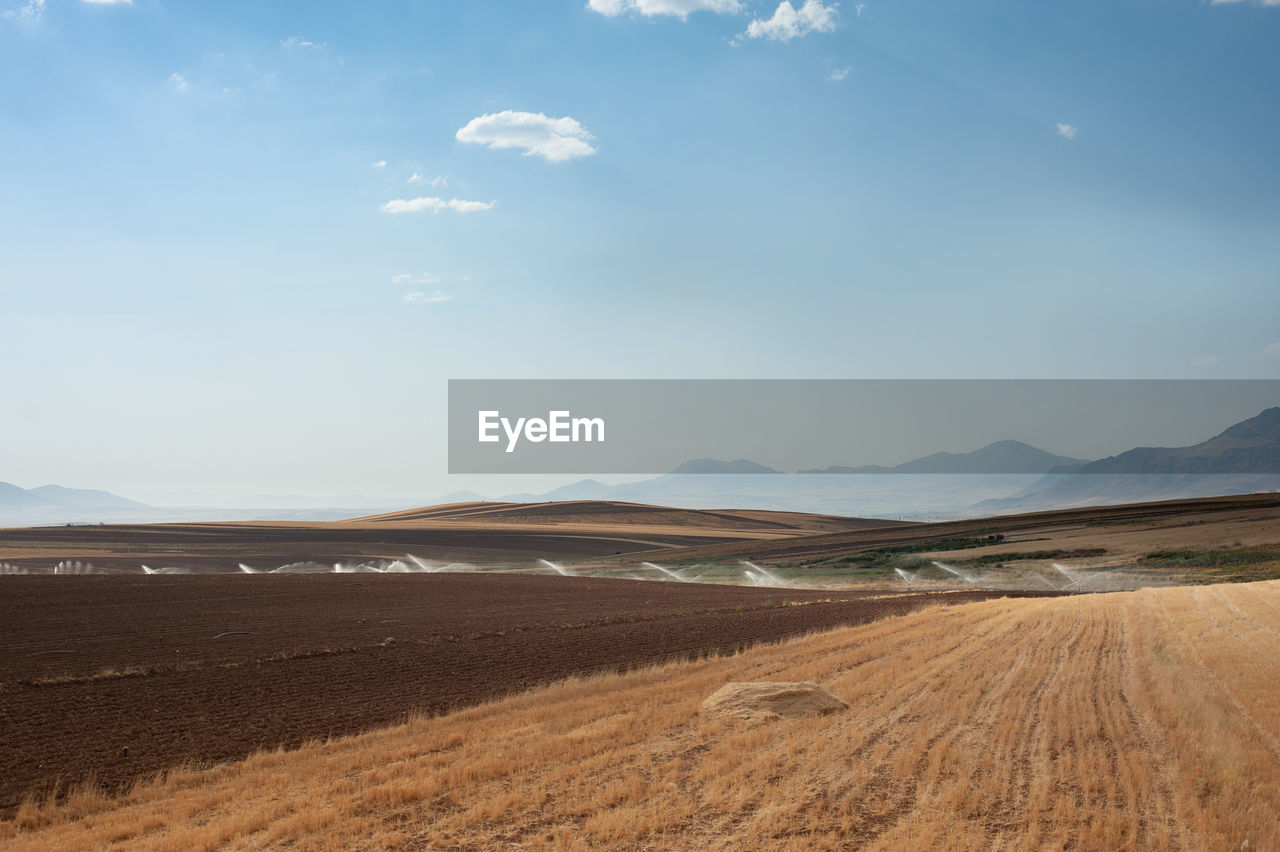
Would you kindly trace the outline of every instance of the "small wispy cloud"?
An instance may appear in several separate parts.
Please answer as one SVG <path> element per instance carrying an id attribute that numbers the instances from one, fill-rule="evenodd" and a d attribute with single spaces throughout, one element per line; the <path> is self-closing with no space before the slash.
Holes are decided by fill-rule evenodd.
<path id="1" fill-rule="evenodd" d="M 423 285 L 439 283 L 440 279 L 436 275 L 429 273 L 414 274 L 405 272 L 394 275 L 390 279 L 392 283 L 400 285 Z"/>
<path id="2" fill-rule="evenodd" d="M 1056 123 L 1056 129 L 1057 135 L 1068 140 L 1073 140 L 1076 136 L 1078 132 L 1078 127 L 1067 123 Z"/>
<path id="3" fill-rule="evenodd" d="M 380 160 L 371 163 L 369 168 L 378 169 L 384 169 L 387 165 L 387 160 Z"/>
<path id="4" fill-rule="evenodd" d="M 46 0 L 29 0 L 16 8 L 0 10 L 0 18 L 17 20 L 24 22 L 35 22 L 42 19 Z"/>
<path id="5" fill-rule="evenodd" d="M 460 142 L 484 145 L 492 149 L 521 148 L 526 156 L 540 156 L 550 162 L 559 162 L 596 153 L 589 141 L 595 138 L 576 120 L 570 117 L 551 118 L 543 114 L 506 110 L 498 113 L 482 115 L 473 119 L 455 133 L 455 137 Z"/>
<path id="6" fill-rule="evenodd" d="M 846 66 L 842 68 L 834 70 L 826 77 L 827 81 L 832 82 L 844 81 L 851 71 L 851 66 Z"/>
<path id="7" fill-rule="evenodd" d="M 855 13 L 856 17 L 861 17 L 864 11 L 868 8 L 867 4 L 863 4 L 859 3 L 854 5 Z"/>
<path id="8" fill-rule="evenodd" d="M 624 13 L 631 13 L 649 17 L 654 16 L 673 16 L 685 19 L 691 13 L 702 11 L 724 14 L 736 14 L 743 10 L 742 3 L 738 0 L 588 0 L 587 9 L 609 17 L 614 17 Z"/>
<path id="9" fill-rule="evenodd" d="M 404 302 L 412 304 L 430 304 L 446 302 L 452 300 L 451 296 L 441 291 L 437 290 L 430 293 L 419 291 L 406 294 L 401 298 Z"/>
<path id="10" fill-rule="evenodd" d="M 769 19 L 755 19 L 750 22 L 744 36 L 748 38 L 765 38 L 784 42 L 816 32 L 829 32 L 834 30 L 838 19 L 837 4 L 825 5 L 819 0 L 806 0 L 798 10 L 787 0 L 783 0 Z"/>
<path id="11" fill-rule="evenodd" d="M 323 50 L 327 45 L 323 42 L 316 42 L 297 36 L 291 36 L 280 41 L 280 47 L 287 49 L 294 49 L 303 50 L 307 49 L 316 50 Z"/>
<path id="12" fill-rule="evenodd" d="M 183 75 L 175 72 L 168 76 L 167 81 L 171 88 L 178 92 L 187 92 L 189 89 L 189 83 Z"/>
<path id="13" fill-rule="evenodd" d="M 415 172 L 406 180 L 410 184 L 425 184 L 433 187 L 448 186 L 448 176 L 438 176 L 429 179 L 424 177 L 422 174 Z"/>
<path id="14" fill-rule="evenodd" d="M 455 199 L 446 200 L 438 197 L 419 197 L 411 199 L 394 199 L 381 205 L 380 210 L 385 213 L 391 214 L 412 213 L 430 210 L 436 212 L 447 209 L 465 213 L 482 211 L 492 209 L 497 202 L 485 202 Z"/>
<path id="15" fill-rule="evenodd" d="M 1272 343 L 1263 348 L 1262 352 L 1267 355 L 1280 356 L 1280 341 Z"/>

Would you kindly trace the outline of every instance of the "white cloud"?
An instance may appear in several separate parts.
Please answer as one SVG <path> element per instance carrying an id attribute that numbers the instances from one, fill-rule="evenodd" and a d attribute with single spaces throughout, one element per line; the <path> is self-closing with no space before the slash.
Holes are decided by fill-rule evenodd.
<path id="1" fill-rule="evenodd" d="M 1078 132 L 1078 127 L 1065 123 L 1056 123 L 1056 131 L 1058 135 L 1068 140 L 1073 140 L 1076 136 Z"/>
<path id="2" fill-rule="evenodd" d="M 1280 341 L 1272 343 L 1263 348 L 1263 354 L 1280 356 Z"/>
<path id="3" fill-rule="evenodd" d="M 742 3 L 738 0 L 588 0 L 587 8 L 605 16 L 612 17 L 628 12 L 646 16 L 675 16 L 685 20 L 689 14 L 700 11 L 707 11 L 723 14 L 735 14 L 742 11 Z"/>
<path id="4" fill-rule="evenodd" d="M 175 72 L 169 75 L 167 79 L 170 86 L 175 90 L 179 92 L 186 92 L 189 88 L 189 84 L 183 75 Z"/>
<path id="5" fill-rule="evenodd" d="M 384 169 L 387 165 L 387 161 L 383 160 L 379 160 L 371 163 L 370 167 L 374 169 Z"/>
<path id="6" fill-rule="evenodd" d="M 22 21 L 31 22 L 39 21 L 43 16 L 45 0 L 27 0 L 27 2 L 17 8 L 0 10 L 0 17 Z"/>
<path id="7" fill-rule="evenodd" d="M 429 273 L 414 274 L 408 273 L 398 273 L 390 278 L 392 283 L 402 285 L 422 285 L 439 283 L 440 279 L 436 275 Z"/>
<path id="8" fill-rule="evenodd" d="M 788 0 L 784 0 L 778 6 L 771 18 L 767 20 L 755 19 L 751 21 L 744 35 L 750 38 L 766 38 L 786 42 L 813 32 L 829 32 L 835 29 L 838 15 L 836 2 L 827 7 L 819 0 L 806 0 L 798 11 Z"/>
<path id="9" fill-rule="evenodd" d="M 851 66 L 845 66 L 845 67 L 832 71 L 826 79 L 830 82 L 836 82 L 843 81 L 847 77 L 851 70 Z"/>
<path id="10" fill-rule="evenodd" d="M 856 17 L 861 17 L 863 11 L 867 8 L 867 4 L 863 4 L 859 3 L 854 6 Z"/>
<path id="11" fill-rule="evenodd" d="M 448 186 L 448 176 L 438 176 L 428 179 L 419 173 L 415 172 L 406 180 L 411 184 L 428 184 L 433 187 Z"/>
<path id="12" fill-rule="evenodd" d="M 588 141 L 595 138 L 577 121 L 571 117 L 551 118 L 543 114 L 506 110 L 499 113 L 479 116 L 457 131 L 456 138 L 460 142 L 486 145 L 492 149 L 523 148 L 526 156 L 537 155 L 551 162 L 561 162 L 575 157 L 591 155 L 597 152 Z"/>
<path id="13" fill-rule="evenodd" d="M 419 197 L 412 199 L 394 199 L 381 205 L 380 210 L 385 213 L 394 214 L 419 212 L 428 210 L 435 211 L 450 209 L 460 212 L 472 212 L 488 210 L 495 206 L 496 202 L 486 202 L 452 199 L 447 200 L 436 197 Z"/>
<path id="14" fill-rule="evenodd" d="M 296 36 L 291 36 L 280 41 L 281 48 L 290 49 L 307 49 L 322 50 L 326 46 L 324 42 L 318 43 Z"/>
<path id="15" fill-rule="evenodd" d="M 403 296 L 403 301 L 407 303 L 416 304 L 430 304 L 450 301 L 453 297 L 443 292 L 438 290 L 429 294 L 421 291 L 409 293 Z"/>

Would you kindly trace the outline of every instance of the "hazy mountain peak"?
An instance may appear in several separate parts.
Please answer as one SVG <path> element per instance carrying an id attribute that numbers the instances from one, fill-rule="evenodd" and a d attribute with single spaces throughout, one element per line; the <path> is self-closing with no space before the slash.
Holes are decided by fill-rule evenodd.
<path id="1" fill-rule="evenodd" d="M 30 489 L 28 492 L 64 505 L 85 508 L 145 507 L 145 504 L 105 491 L 94 489 L 73 489 L 54 484 L 49 484 Z"/>
<path id="2" fill-rule="evenodd" d="M 1093 462 L 1080 468 L 1081 473 L 1163 474 L 1260 474 L 1280 472 L 1280 407 L 1273 407 L 1228 428 L 1219 434 L 1199 444 L 1178 448 L 1138 447 L 1114 456 Z"/>
<path id="3" fill-rule="evenodd" d="M 725 461 L 713 459 L 701 458 L 684 462 L 671 472 L 675 474 L 781 474 L 779 470 L 745 459 L 736 459 L 732 461 Z"/>
<path id="4" fill-rule="evenodd" d="M 857 467 L 832 466 L 822 470 L 801 470 L 801 474 L 822 473 L 846 473 L 869 474 L 894 473 L 929 474 L 1010 474 L 1047 473 L 1055 469 L 1082 464 L 1084 460 L 1053 454 L 1017 440 L 1007 439 L 992 443 L 973 451 L 965 453 L 937 452 L 891 467 L 876 465 Z"/>

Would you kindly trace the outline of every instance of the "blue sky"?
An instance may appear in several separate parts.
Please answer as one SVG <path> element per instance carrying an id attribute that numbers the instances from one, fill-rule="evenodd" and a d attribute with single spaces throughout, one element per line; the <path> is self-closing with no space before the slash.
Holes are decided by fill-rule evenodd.
<path id="1" fill-rule="evenodd" d="M 1008 378 L 1280 377 L 1280 5 L 1166 0 L 941 3 L 914 0 L 793 6 L 766 0 L 607 0 L 552 2 L 116 2 L 0 0 L 0 384 L 5 400 L 1 479 L 29 487 L 49 482 L 145 495 L 168 491 L 432 496 L 463 485 L 493 491 L 515 483 L 445 477 L 445 382 L 450 378 Z"/>

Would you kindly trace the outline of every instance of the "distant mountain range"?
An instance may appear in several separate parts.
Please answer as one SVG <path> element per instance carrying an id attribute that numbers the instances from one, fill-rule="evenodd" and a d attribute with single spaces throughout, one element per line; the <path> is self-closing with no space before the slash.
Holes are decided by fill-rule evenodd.
<path id="1" fill-rule="evenodd" d="M 695 508 L 762 508 L 857 516 L 954 517 L 1038 509 L 1280 490 L 1280 410 L 1277 406 L 1235 425 L 1197 445 L 1175 448 L 1138 447 L 1105 459 L 1089 461 L 1057 455 L 1016 440 L 1002 440 L 968 453 L 939 452 L 893 466 L 834 466 L 788 474 L 750 460 L 693 459 L 660 477 L 613 486 L 590 478 L 542 493 L 509 494 L 495 499 L 513 502 L 607 499 Z M 200 505 L 156 507 L 106 492 L 49 485 L 26 490 L 0 481 L 0 525 L 238 519 L 329 520 L 363 514 L 362 510 L 411 508 L 423 502 L 350 496 L 330 498 L 260 495 Z M 435 503 L 468 502 L 487 499 L 471 490 L 442 495 Z"/>
<path id="2" fill-rule="evenodd" d="M 51 484 L 31 489 L 24 489 L 5 482 L 0 482 L 0 507 L 5 508 L 32 507 L 66 507 L 75 509 L 132 508 L 149 508 L 145 504 L 115 495 L 105 491 L 85 489 L 73 489 Z"/>
<path id="3" fill-rule="evenodd" d="M 713 459 L 701 458 L 683 463 L 673 470 L 673 474 L 687 475 L 700 474 L 732 474 L 736 475 L 751 474 L 781 474 L 782 471 L 744 459 L 738 459 L 731 461 L 722 461 Z"/>
<path id="4" fill-rule="evenodd" d="M 1017 440 L 1002 440 L 968 453 L 938 452 L 890 467 L 875 465 L 856 467 L 834 466 L 823 469 L 799 470 L 799 474 L 1023 474 L 1045 473 L 1072 468 L 1085 464 L 1086 460 L 1056 455 Z"/>
<path id="5" fill-rule="evenodd" d="M 256 495 L 220 501 L 206 495 L 187 494 L 165 501 L 165 505 L 153 505 L 100 490 L 68 488 L 50 484 L 28 490 L 6 482 L 0 482 L 0 527 L 77 523 L 134 523 L 237 520 L 337 520 L 367 513 L 371 509 L 399 509 L 413 507 L 421 501 L 412 499 L 373 499 L 357 496 L 319 498 L 283 495 Z"/>
<path id="6" fill-rule="evenodd" d="M 1251 474 L 1280 472 L 1280 406 L 1266 410 L 1254 417 L 1230 427 L 1215 437 L 1196 445 L 1179 448 L 1135 448 L 1121 454 L 1082 465 L 1074 472 L 1084 474 Z"/>
<path id="7" fill-rule="evenodd" d="M 989 499 L 976 504 L 975 509 L 992 512 L 1094 505 L 1280 490 L 1280 406 L 1234 425 L 1206 441 L 1189 447 L 1171 448 L 1141 447 L 1047 476 L 1009 497 Z"/>
<path id="8" fill-rule="evenodd" d="M 1198 445 L 1180 448 L 1137 448 L 1106 459 L 1090 461 L 1057 455 L 1016 440 L 1003 440 L 967 453 L 936 453 L 893 466 L 833 467 L 803 470 L 789 475 L 749 460 L 696 459 L 682 464 L 671 473 L 639 482 L 611 486 L 596 480 L 585 480 L 540 494 L 508 495 L 498 499 L 516 501 L 603 499 L 666 504 L 691 508 L 771 508 L 861 516 L 950 517 L 1054 508 L 1280 490 L 1280 408 L 1271 408 Z"/>

